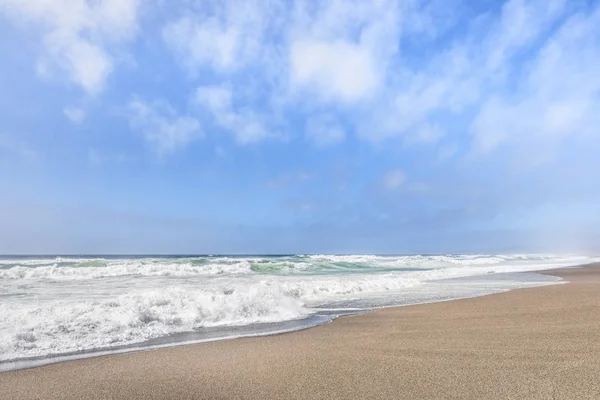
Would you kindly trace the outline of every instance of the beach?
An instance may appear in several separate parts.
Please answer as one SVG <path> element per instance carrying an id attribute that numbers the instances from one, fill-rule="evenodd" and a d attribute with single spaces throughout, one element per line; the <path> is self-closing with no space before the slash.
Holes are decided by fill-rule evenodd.
<path id="1" fill-rule="evenodd" d="M 589 399 L 600 398 L 600 266 L 596 264 L 580 268 L 551 270 L 543 273 L 561 277 L 570 283 L 517 290 L 475 298 L 383 309 L 360 315 L 343 317 L 326 325 L 287 334 L 239 339 L 90 358 L 0 374 L 0 391 L 2 399 L 266 399 L 315 398 L 332 399 L 365 398 L 426 399 Z"/>

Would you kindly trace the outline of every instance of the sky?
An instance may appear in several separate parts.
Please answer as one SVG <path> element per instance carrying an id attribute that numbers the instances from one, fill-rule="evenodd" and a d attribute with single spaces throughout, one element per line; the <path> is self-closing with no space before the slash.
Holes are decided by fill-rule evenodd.
<path id="1" fill-rule="evenodd" d="M 0 254 L 92 254 L 343 253 L 600 252 L 600 2 L 587 0 L 375 0 L 371 1 L 187 0 L 0 0 Z"/>

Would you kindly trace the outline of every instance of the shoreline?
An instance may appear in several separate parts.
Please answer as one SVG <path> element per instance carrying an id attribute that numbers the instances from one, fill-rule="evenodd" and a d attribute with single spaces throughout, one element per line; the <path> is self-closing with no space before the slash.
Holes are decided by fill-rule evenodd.
<path id="1" fill-rule="evenodd" d="M 0 362 L 0 373 L 36 368 L 62 363 L 91 358 L 125 354 L 134 352 L 159 350 L 172 347 L 196 345 L 222 341 L 271 336 L 287 334 L 315 328 L 323 325 L 332 323 L 340 318 L 359 315 L 374 312 L 379 310 L 438 303 L 475 298 L 504 293 L 515 290 L 568 283 L 558 276 L 558 280 L 545 283 L 540 282 L 527 286 L 506 289 L 484 294 L 475 294 L 444 299 L 425 300 L 412 303 L 387 305 L 383 306 L 351 309 L 339 309 L 337 313 L 328 313 L 329 309 L 316 309 L 318 312 L 304 319 L 284 321 L 279 323 L 251 325 L 236 327 L 226 335 L 222 330 L 220 335 L 211 336 L 210 334 L 203 336 L 196 332 L 184 332 L 156 338 L 143 342 L 113 347 L 99 348 L 75 352 L 10 360 Z M 544 272 L 549 270 L 519 272 L 505 272 L 493 275 L 495 276 L 526 275 L 530 274 L 537 275 L 554 276 Z M 458 279 L 470 279 L 487 277 L 491 274 L 484 274 L 466 277 L 442 279 L 438 281 L 454 282 Z M 585 264 L 558 268 L 560 269 L 585 267 Z M 267 325 L 273 325 L 275 329 L 268 330 Z"/>
<path id="2" fill-rule="evenodd" d="M 344 398 L 352 397 L 385 398 L 545 398 L 590 398 L 600 395 L 600 386 L 593 377 L 600 376 L 600 295 L 600 266 L 592 265 L 536 272 L 564 278 L 569 284 L 526 288 L 473 298 L 380 309 L 364 314 L 338 319 L 328 324 L 284 335 L 264 336 L 189 345 L 89 358 L 0 374 L 0 391 L 10 398 Z"/>

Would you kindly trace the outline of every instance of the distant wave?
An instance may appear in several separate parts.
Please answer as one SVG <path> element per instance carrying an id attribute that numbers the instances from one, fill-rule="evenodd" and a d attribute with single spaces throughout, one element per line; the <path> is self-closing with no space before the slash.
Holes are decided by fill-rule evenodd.
<path id="1" fill-rule="evenodd" d="M 170 276 L 181 277 L 203 275 L 218 275 L 264 273 L 352 273 L 403 271 L 414 269 L 432 269 L 462 266 L 484 266 L 526 263 L 533 266 L 537 263 L 543 265 L 557 263 L 575 263 L 584 262 L 586 257 L 572 256 L 568 257 L 547 255 L 479 255 L 401 256 L 337 255 L 312 255 L 304 256 L 273 258 L 239 258 L 229 257 L 166 259 L 155 258 L 147 259 L 79 259 L 73 258 L 10 260 L 0 260 L 0 280 L 15 279 L 19 280 L 36 279 L 77 280 L 124 276 Z"/>

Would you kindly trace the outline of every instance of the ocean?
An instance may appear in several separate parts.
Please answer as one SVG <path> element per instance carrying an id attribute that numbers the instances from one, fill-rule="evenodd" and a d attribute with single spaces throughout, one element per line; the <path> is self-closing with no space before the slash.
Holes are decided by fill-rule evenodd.
<path id="1" fill-rule="evenodd" d="M 401 256 L 345 255 L 221 256 L 65 256 L 31 257 L 17 256 L 0 258 L 0 370 L 20 368 L 73 358 L 135 349 L 285 332 L 326 323 L 341 315 L 366 312 L 375 308 L 439 301 L 478 296 L 519 288 L 560 283 L 557 278 L 532 273 L 539 270 L 584 264 L 597 260 L 584 256 L 534 255 L 405 255 Z"/>

